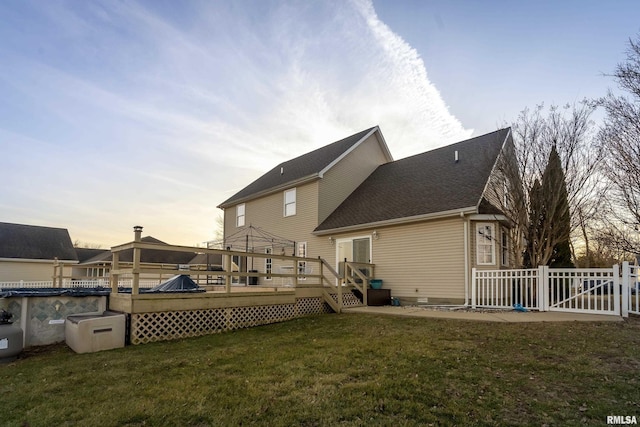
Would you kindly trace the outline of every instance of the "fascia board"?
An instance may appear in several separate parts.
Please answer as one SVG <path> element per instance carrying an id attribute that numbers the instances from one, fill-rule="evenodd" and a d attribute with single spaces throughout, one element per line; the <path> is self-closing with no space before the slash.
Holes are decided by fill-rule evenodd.
<path id="1" fill-rule="evenodd" d="M 408 217 L 394 219 L 361 224 L 326 230 L 313 231 L 313 234 L 318 236 L 349 232 L 363 229 L 386 226 L 406 224 L 423 221 L 450 217 L 470 215 L 478 212 L 477 207 L 470 207 L 452 210 L 433 213 Z"/>
<path id="2" fill-rule="evenodd" d="M 235 200 L 230 203 L 221 204 L 216 207 L 220 209 L 225 209 L 229 207 L 244 203 L 259 198 L 276 193 L 294 187 L 311 182 L 318 179 L 320 174 L 315 173 L 304 177 L 300 178 L 296 180 L 290 181 L 281 185 L 267 189 L 262 191 L 240 199 Z"/>

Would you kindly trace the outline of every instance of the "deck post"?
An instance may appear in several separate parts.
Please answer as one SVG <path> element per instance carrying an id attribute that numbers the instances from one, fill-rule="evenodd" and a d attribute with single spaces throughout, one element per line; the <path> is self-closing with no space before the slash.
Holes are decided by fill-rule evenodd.
<path id="1" fill-rule="evenodd" d="M 139 293 L 140 265 L 141 257 L 141 249 L 137 245 L 137 243 L 141 242 L 141 235 L 143 227 L 141 226 L 134 226 L 134 236 L 133 259 L 133 269 L 132 276 L 133 274 L 132 287 L 132 295 L 138 295 Z"/>
<path id="2" fill-rule="evenodd" d="M 111 292 L 113 293 L 117 293 L 118 291 L 118 287 L 119 275 L 117 274 L 110 274 L 110 280 Z M 113 252 L 112 255 L 112 270 L 115 270 L 114 271 L 119 269 L 119 252 Z"/>
<path id="3" fill-rule="evenodd" d="M 113 293 L 117 293 L 118 291 L 119 274 L 110 274 L 111 292 Z M 119 268 L 119 257 L 120 253 L 118 252 L 113 252 L 112 255 L 112 270 L 117 271 Z"/>
<path id="4" fill-rule="evenodd" d="M 57 271 L 59 263 L 58 259 L 56 256 L 54 259 L 53 269 L 52 282 L 52 287 L 55 288 L 56 288 L 57 276 Z"/>
<path id="5" fill-rule="evenodd" d="M 292 272 L 294 273 L 293 282 L 293 286 L 297 288 L 298 286 L 299 263 L 298 263 L 297 259 L 294 258 L 293 263 L 293 268 Z"/>
<path id="6" fill-rule="evenodd" d="M 59 274 L 59 278 L 58 287 L 61 288 L 65 285 L 63 285 L 64 275 L 64 264 L 62 263 L 60 263 L 58 272 Z"/>
<path id="7" fill-rule="evenodd" d="M 230 293 L 231 289 L 231 272 L 233 268 L 232 263 L 232 258 L 231 254 L 227 253 L 224 256 L 224 269 L 227 274 L 225 276 L 225 289 L 226 293 Z"/>
<path id="8" fill-rule="evenodd" d="M 339 278 L 338 282 L 337 291 L 337 299 L 338 299 L 337 303 L 339 308 L 339 312 L 341 313 L 343 309 L 343 280 Z"/>
<path id="9" fill-rule="evenodd" d="M 369 279 L 365 277 L 366 278 L 361 278 L 362 280 L 362 286 L 363 302 L 364 306 L 368 306 L 368 297 Z M 361 272 L 361 269 L 358 269 L 359 272 Z"/>

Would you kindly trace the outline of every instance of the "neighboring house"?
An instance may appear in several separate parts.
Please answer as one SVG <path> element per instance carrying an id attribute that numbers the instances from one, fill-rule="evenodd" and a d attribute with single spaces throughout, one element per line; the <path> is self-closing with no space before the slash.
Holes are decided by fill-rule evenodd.
<path id="1" fill-rule="evenodd" d="M 72 278 L 76 280 L 86 280 L 103 278 L 107 278 L 109 275 L 112 255 L 109 249 L 76 248 L 76 252 L 78 256 L 79 263 L 72 268 Z"/>
<path id="2" fill-rule="evenodd" d="M 0 282 L 21 281 L 51 281 L 54 271 L 53 265 L 56 259 L 70 266 L 78 263 L 78 258 L 67 229 L 7 223 L 0 223 Z M 65 274 L 71 274 L 70 267 L 65 270 Z"/>
<path id="3" fill-rule="evenodd" d="M 490 201 L 489 182 L 499 180 L 495 169 L 499 157 L 511 141 L 510 129 L 504 129 L 397 161 L 393 161 L 379 127 L 374 127 L 278 165 L 220 205 L 224 212 L 224 238 L 254 226 L 295 242 L 295 255 L 324 258 L 338 270 L 340 260 L 375 263 L 375 277 L 384 280 L 384 288 L 390 288 L 393 296 L 409 302 L 423 302 L 435 304 L 459 304 L 469 300 L 470 275 L 472 267 L 493 269 L 508 267 L 509 259 L 506 219 Z M 269 258 L 253 268 L 262 272 L 275 270 L 277 266 Z M 275 253 L 287 251 L 284 247 L 266 247 L 260 252 Z M 269 279 L 261 278 L 262 283 L 271 283 Z M 242 251 L 242 246 L 231 249 Z"/>
<path id="4" fill-rule="evenodd" d="M 64 279 L 81 280 L 108 279 L 112 261 L 111 249 L 74 248 L 67 229 L 7 223 L 0 223 L 0 282 L 35 281 L 53 281 L 55 259 L 64 266 L 62 274 Z M 222 255 L 205 255 L 193 252 L 168 251 L 143 249 L 140 254 L 143 265 L 156 267 L 161 264 L 165 269 L 184 270 L 209 270 L 214 271 L 222 269 Z M 120 253 L 120 262 L 124 265 L 132 265 L 133 249 Z M 142 242 L 166 245 L 166 243 L 152 237 L 143 237 Z M 158 279 L 158 275 L 142 275 L 146 278 Z M 60 274 L 59 269 L 56 274 Z"/>

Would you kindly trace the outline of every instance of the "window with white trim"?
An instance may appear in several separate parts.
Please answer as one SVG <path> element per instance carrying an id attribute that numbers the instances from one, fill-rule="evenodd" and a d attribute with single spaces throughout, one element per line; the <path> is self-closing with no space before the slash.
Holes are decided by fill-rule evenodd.
<path id="1" fill-rule="evenodd" d="M 476 225 L 476 261 L 477 265 L 494 265 L 495 263 L 494 257 L 495 249 L 495 228 L 494 224 L 480 223 Z"/>
<path id="2" fill-rule="evenodd" d="M 501 260 L 502 266 L 508 267 L 509 265 L 509 243 L 508 232 L 507 230 L 503 228 L 501 232 Z"/>
<path id="3" fill-rule="evenodd" d="M 296 188 L 284 191 L 284 217 L 292 216 L 296 214 Z"/>
<path id="4" fill-rule="evenodd" d="M 267 274 L 271 274 L 272 272 L 272 258 L 265 258 L 265 273 Z M 266 249 L 265 247 L 265 254 L 270 255 L 272 254 L 272 249 L 271 247 L 267 247 Z M 273 278 L 269 276 L 268 276 L 264 278 L 266 279 L 264 280 L 270 280 Z"/>
<path id="5" fill-rule="evenodd" d="M 245 225 L 245 204 L 241 204 L 236 206 L 236 227 L 241 227 Z"/>
<path id="6" fill-rule="evenodd" d="M 296 255 L 299 257 L 307 258 L 307 242 L 298 242 L 297 245 Z M 298 261 L 298 273 L 301 277 L 298 278 L 305 281 L 306 277 L 303 276 L 307 273 L 307 265 L 306 261 Z"/>

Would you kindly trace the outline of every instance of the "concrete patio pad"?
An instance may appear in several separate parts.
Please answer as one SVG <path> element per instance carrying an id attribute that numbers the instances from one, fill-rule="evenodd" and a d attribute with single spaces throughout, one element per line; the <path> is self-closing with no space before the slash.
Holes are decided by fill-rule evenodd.
<path id="1" fill-rule="evenodd" d="M 344 308 L 343 313 L 361 313 L 400 316 L 466 320 L 475 321 L 500 322 L 567 322 L 578 321 L 601 322 L 615 322 L 624 321 L 621 316 L 610 315 L 588 314 L 560 312 L 543 312 L 531 311 L 527 312 L 505 311 L 487 312 L 479 311 L 449 310 L 433 309 L 414 306 L 382 306 L 378 307 L 370 306 L 368 307 L 360 307 Z"/>

